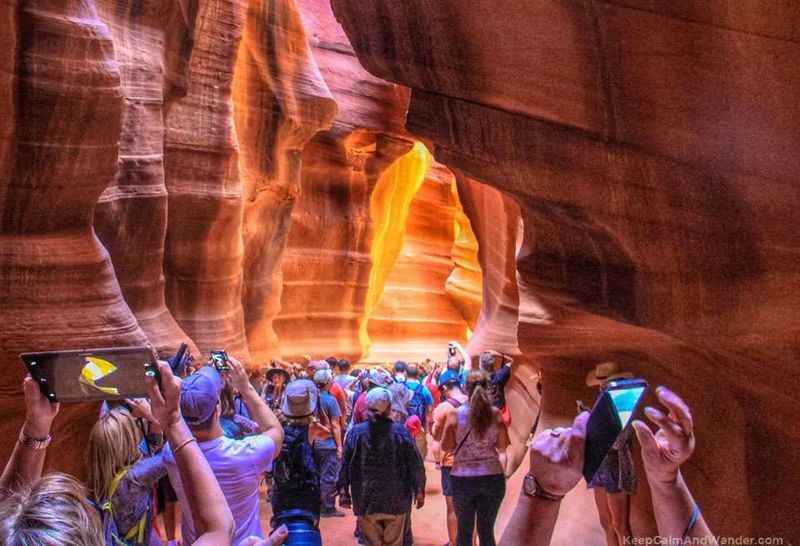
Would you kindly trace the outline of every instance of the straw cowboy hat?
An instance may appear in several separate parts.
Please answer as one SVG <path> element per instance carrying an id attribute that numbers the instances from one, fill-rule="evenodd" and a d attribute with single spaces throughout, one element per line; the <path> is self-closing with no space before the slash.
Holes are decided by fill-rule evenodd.
<path id="1" fill-rule="evenodd" d="M 630 372 L 619 372 L 619 366 L 614 362 L 609 361 L 598 364 L 586 377 L 586 385 L 594 387 L 602 385 L 611 380 L 632 378 L 633 374 Z"/>

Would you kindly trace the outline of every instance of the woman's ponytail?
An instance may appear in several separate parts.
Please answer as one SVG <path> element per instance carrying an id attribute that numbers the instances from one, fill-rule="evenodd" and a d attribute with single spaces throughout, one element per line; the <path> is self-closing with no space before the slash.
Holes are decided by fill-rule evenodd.
<path id="1" fill-rule="evenodd" d="M 470 407 L 470 424 L 478 436 L 483 436 L 494 423 L 493 407 L 491 401 L 488 390 L 489 378 L 488 374 L 483 371 L 474 371 L 469 374 L 467 381 L 467 391 L 470 397 L 469 403 Z"/>

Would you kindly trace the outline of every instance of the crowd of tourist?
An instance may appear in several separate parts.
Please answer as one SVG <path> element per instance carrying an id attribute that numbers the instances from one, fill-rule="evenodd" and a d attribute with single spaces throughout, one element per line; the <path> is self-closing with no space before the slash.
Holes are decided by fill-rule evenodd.
<path id="1" fill-rule="evenodd" d="M 412 546 L 412 510 L 426 504 L 426 461 L 429 451 L 440 473 L 446 505 L 448 546 L 474 546 L 476 533 L 481 546 L 495 546 L 495 521 L 506 494 L 510 414 L 504 394 L 513 364 L 508 356 L 492 351 L 481 354 L 474 370 L 464 349 L 451 342 L 444 364 L 395 362 L 393 366 L 352 369 L 348 360 L 332 358 L 294 363 L 273 362 L 261 376 L 251 376 L 237 359 L 230 356 L 223 370 L 211 364 L 193 369 L 189 361 L 159 361 L 160 380 L 148 378 L 149 398 L 106 403 L 87 441 L 87 483 L 61 473 L 42 474 L 45 453 L 59 406 L 46 400 L 33 380 L 25 378 L 26 421 L 0 480 L 0 544 L 15 546 L 119 546 L 179 544 L 219 545 L 278 546 L 294 535 L 297 544 L 322 544 L 319 519 L 344 517 L 349 509 L 356 517 L 355 541 L 372 546 Z M 656 392 L 666 411 L 648 407 L 645 413 L 658 431 L 638 420 L 632 425 L 640 444 L 660 536 L 714 541 L 679 471 L 694 449 L 693 421 L 687 405 L 673 392 L 661 387 Z M 516 509 L 500 541 L 501 546 L 549 545 L 562 498 L 581 481 L 588 411 L 580 412 L 571 427 L 543 430 L 531 438 L 529 467 Z M 261 523 L 261 497 L 265 489 L 273 517 L 266 533 Z M 625 527 L 611 527 L 608 545 L 621 544 L 630 533 Z M 612 502 L 598 494 L 598 505 Z"/>

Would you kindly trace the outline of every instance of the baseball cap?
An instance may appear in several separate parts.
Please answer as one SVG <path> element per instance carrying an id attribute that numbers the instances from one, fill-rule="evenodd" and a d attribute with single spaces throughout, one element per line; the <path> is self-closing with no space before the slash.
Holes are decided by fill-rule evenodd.
<path id="1" fill-rule="evenodd" d="M 318 390 L 312 381 L 305 379 L 300 379 L 292 382 L 287 385 L 281 408 L 282 413 L 288 417 L 306 417 L 315 413 L 317 406 Z"/>
<path id="2" fill-rule="evenodd" d="M 330 365 L 324 360 L 315 360 L 308 363 L 308 368 L 315 371 L 320 370 L 330 369 Z"/>
<path id="3" fill-rule="evenodd" d="M 462 382 L 463 376 L 461 373 L 448 369 L 440 374 L 439 382 L 439 386 L 442 386 L 451 381 L 457 381 L 460 385 Z"/>
<path id="4" fill-rule="evenodd" d="M 371 370 L 368 377 L 368 381 L 372 384 L 379 387 L 386 387 L 392 383 L 393 379 L 391 375 L 385 369 L 381 368 L 376 368 Z"/>
<path id="5" fill-rule="evenodd" d="M 220 375 L 214 366 L 205 366 L 185 379 L 181 386 L 181 399 L 180 404 L 182 416 L 188 425 L 199 425 L 206 422 L 212 416 L 218 402 L 223 383 Z"/>
<path id="6" fill-rule="evenodd" d="M 376 387 L 368 392 L 366 400 L 368 408 L 378 413 L 384 413 L 390 408 L 392 401 L 392 395 L 388 389 L 381 387 Z"/>
<path id="7" fill-rule="evenodd" d="M 316 371 L 313 377 L 314 384 L 323 386 L 333 382 L 333 375 L 329 369 L 321 369 Z"/>

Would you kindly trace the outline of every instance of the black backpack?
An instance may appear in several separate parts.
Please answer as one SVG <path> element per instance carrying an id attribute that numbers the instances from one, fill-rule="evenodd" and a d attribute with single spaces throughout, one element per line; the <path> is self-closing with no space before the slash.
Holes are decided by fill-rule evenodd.
<path id="1" fill-rule="evenodd" d="M 319 477 L 314 459 L 313 452 L 308 440 L 308 427 L 285 426 L 284 441 L 280 455 L 273 464 L 273 479 L 276 487 L 284 494 L 298 491 L 319 490 Z"/>

